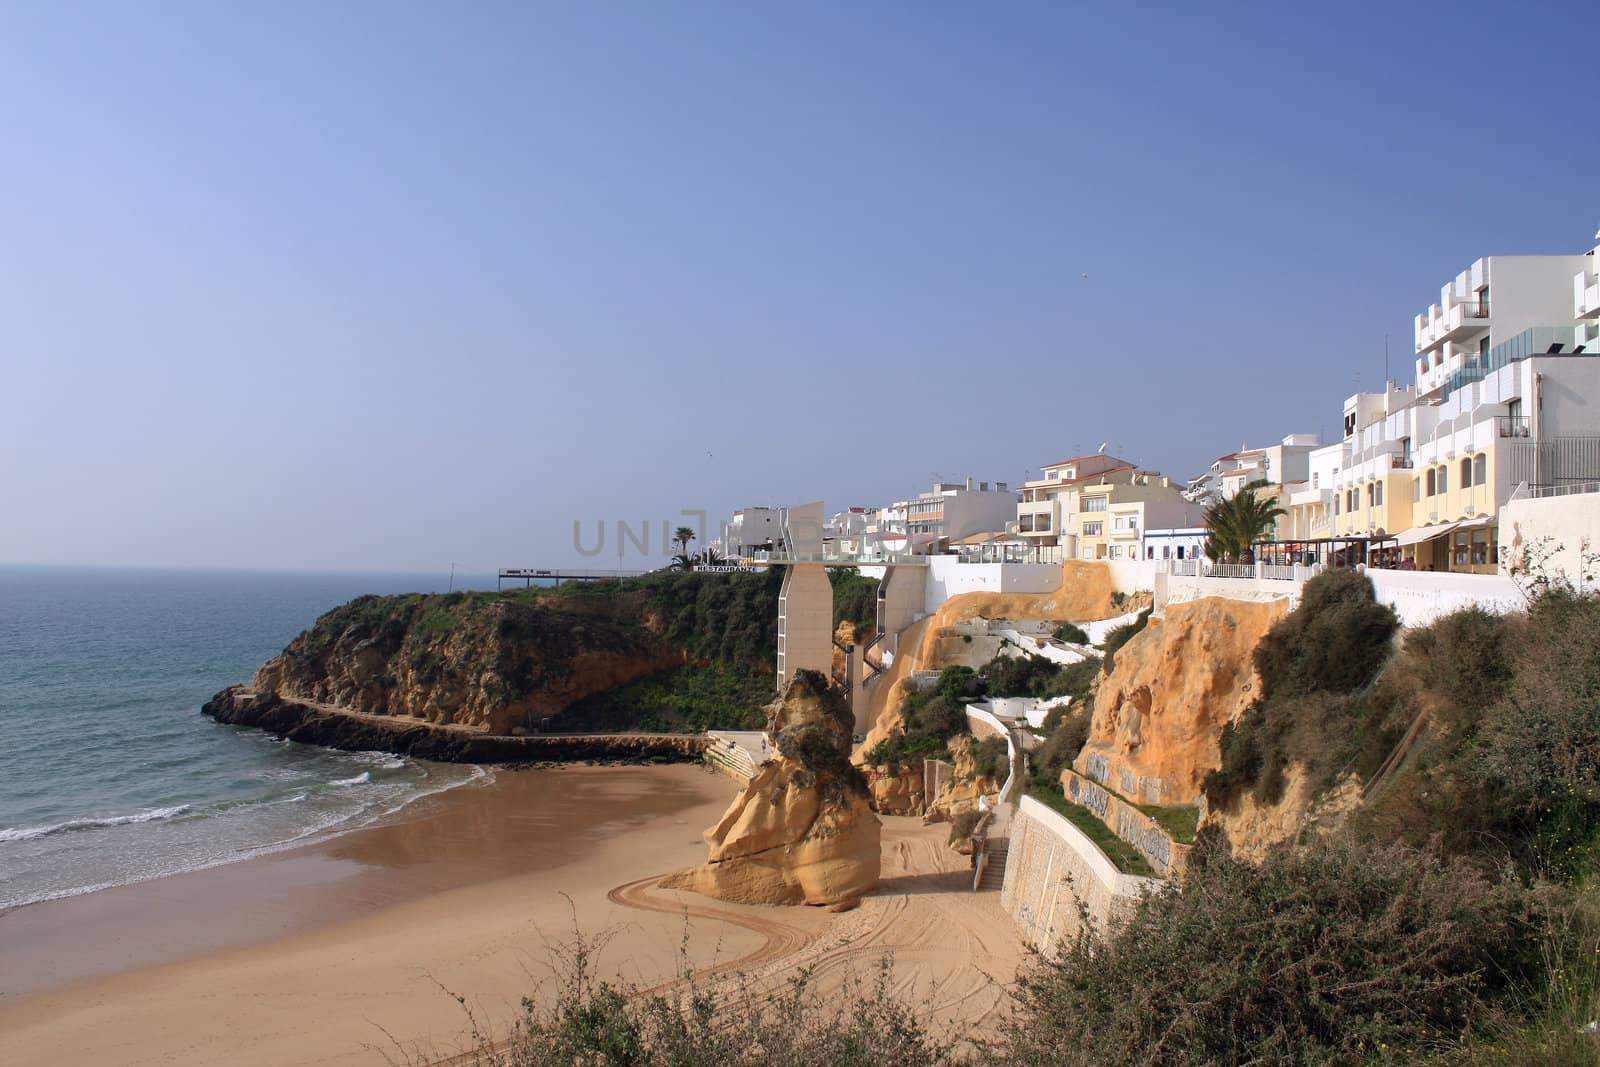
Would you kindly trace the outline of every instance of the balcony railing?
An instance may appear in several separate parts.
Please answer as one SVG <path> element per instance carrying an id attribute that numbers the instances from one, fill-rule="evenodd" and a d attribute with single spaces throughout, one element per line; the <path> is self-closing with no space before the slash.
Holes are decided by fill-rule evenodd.
<path id="1" fill-rule="evenodd" d="M 1415 468 L 1415 462 L 1413 456 L 1396 454 L 1391 457 L 1391 469 L 1402 470 L 1410 470 Z"/>
<path id="2" fill-rule="evenodd" d="M 1506 416 L 1496 416 L 1497 434 L 1499 438 L 1523 438 L 1531 436 L 1530 416 Z"/>

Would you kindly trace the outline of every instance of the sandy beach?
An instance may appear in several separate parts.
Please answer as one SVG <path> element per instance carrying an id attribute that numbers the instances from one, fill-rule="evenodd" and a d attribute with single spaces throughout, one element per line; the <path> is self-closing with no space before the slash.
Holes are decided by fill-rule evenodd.
<path id="1" fill-rule="evenodd" d="M 994 893 L 972 894 L 966 859 L 944 846 L 949 829 L 911 819 L 885 818 L 883 886 L 853 912 L 741 906 L 654 887 L 664 873 L 704 861 L 702 836 L 735 793 L 734 783 L 695 765 L 497 771 L 493 782 L 432 797 L 401 821 L 235 864 L 18 909 L 0 915 L 0 1062 L 65 1064 L 380 1064 L 404 1051 L 446 1056 L 463 1046 L 466 1022 L 457 993 L 489 1024 L 509 1020 L 522 996 L 550 996 L 549 947 L 583 933 L 616 933 L 600 960 L 601 971 L 646 986 L 673 979 L 684 945 L 693 968 L 778 983 L 800 966 L 815 965 L 822 989 L 892 954 L 897 984 L 948 1022 L 971 1026 L 993 1021 L 1023 950 Z"/>

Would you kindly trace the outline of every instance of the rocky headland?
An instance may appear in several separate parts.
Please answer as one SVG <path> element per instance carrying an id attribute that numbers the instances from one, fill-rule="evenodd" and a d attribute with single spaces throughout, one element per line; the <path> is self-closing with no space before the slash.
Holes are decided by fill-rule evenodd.
<path id="1" fill-rule="evenodd" d="M 205 714 L 225 723 L 259 727 L 292 740 L 340 748 L 385 750 L 432 759 L 484 762 L 597 759 L 693 759 L 704 747 L 697 737 L 661 738 L 662 733 L 699 734 L 705 721 L 678 723 L 669 712 L 629 722 L 626 699 L 595 710 L 591 704 L 657 675 L 700 685 L 732 725 L 754 725 L 772 684 L 770 649 L 775 643 L 776 587 L 767 575 L 661 574 L 627 582 L 557 590 L 361 597 L 327 613 L 257 670 L 250 684 L 226 687 L 202 707 Z M 699 672 L 694 679 L 662 672 Z"/>

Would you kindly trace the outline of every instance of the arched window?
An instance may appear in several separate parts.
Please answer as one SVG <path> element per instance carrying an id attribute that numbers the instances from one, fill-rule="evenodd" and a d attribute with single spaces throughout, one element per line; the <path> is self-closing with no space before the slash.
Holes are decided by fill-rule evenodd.
<path id="1" fill-rule="evenodd" d="M 1443 465 L 1438 468 L 1438 474 L 1437 487 L 1440 494 L 1448 493 L 1449 477 L 1449 469 L 1448 465 Z"/>
<path id="2" fill-rule="evenodd" d="M 1460 475 L 1459 484 L 1463 489 L 1472 486 L 1473 482 L 1472 472 L 1473 462 L 1471 457 L 1463 457 L 1460 463 Z"/>
<path id="3" fill-rule="evenodd" d="M 1474 457 L 1474 472 L 1473 485 L 1483 485 L 1486 481 L 1486 454 L 1480 453 Z"/>
<path id="4" fill-rule="evenodd" d="M 1384 486 L 1382 482 L 1374 483 L 1375 495 L 1375 503 L 1380 506 L 1384 503 Z"/>
<path id="5" fill-rule="evenodd" d="M 1431 497 L 1437 494 L 1437 487 L 1436 472 L 1433 468 L 1429 468 L 1426 473 L 1426 495 Z"/>

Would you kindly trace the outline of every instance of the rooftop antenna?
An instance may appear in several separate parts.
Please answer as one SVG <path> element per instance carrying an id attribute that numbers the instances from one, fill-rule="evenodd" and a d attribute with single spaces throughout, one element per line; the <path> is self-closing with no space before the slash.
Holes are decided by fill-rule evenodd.
<path id="1" fill-rule="evenodd" d="M 1100 445 L 1098 449 L 1096 454 L 1104 454 L 1107 447 L 1108 443 L 1103 441 Z"/>
<path id="2" fill-rule="evenodd" d="M 1390 379 L 1389 366 L 1389 335 L 1387 331 L 1384 336 L 1384 379 L 1387 392 Z"/>

